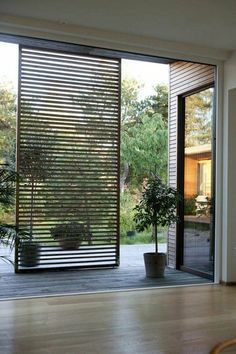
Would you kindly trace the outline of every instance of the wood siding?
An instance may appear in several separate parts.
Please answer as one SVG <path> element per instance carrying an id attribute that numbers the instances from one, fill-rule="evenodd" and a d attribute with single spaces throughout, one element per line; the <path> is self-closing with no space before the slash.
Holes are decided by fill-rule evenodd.
<path id="1" fill-rule="evenodd" d="M 206 65 L 188 62 L 178 61 L 170 64 L 170 73 L 169 116 L 169 164 L 168 166 L 169 182 L 171 186 L 177 187 L 177 140 L 178 100 L 178 96 L 186 93 L 214 82 L 215 76 L 215 67 L 210 65 Z M 167 249 L 168 255 L 168 266 L 175 268 L 176 266 L 176 227 L 174 226 L 169 228 Z"/>

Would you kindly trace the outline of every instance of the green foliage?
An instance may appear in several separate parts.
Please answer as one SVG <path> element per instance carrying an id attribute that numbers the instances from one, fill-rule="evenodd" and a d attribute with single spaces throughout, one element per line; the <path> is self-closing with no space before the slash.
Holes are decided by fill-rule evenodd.
<path id="1" fill-rule="evenodd" d="M 14 204 L 15 200 L 15 183 L 17 179 L 17 175 L 16 172 L 11 170 L 6 167 L 4 167 L 0 169 L 0 203 L 2 207 L 6 210 L 8 210 L 8 208 Z"/>
<path id="2" fill-rule="evenodd" d="M 135 202 L 134 195 L 132 195 L 129 191 L 125 191 L 125 192 L 121 194 L 120 205 L 120 233 L 121 237 L 125 237 L 126 236 L 126 232 L 130 230 L 135 230 L 135 223 L 133 219 L 134 217 L 134 210 Z"/>
<path id="3" fill-rule="evenodd" d="M 16 236 L 16 229 L 15 225 L 6 223 L 4 211 L 6 214 L 14 204 L 15 200 L 15 185 L 17 178 L 16 172 L 9 169 L 5 167 L 1 167 L 0 172 L 0 206 L 2 211 L 1 215 L 0 224 L 0 242 L 8 244 L 13 244 L 15 240 Z"/>
<path id="4" fill-rule="evenodd" d="M 140 201 L 135 208 L 135 213 L 134 220 L 138 231 L 143 231 L 150 226 L 153 226 L 156 248 L 157 253 L 158 242 L 157 237 L 157 225 L 165 226 L 169 226 L 174 222 L 178 221 L 178 217 L 176 216 L 176 212 L 177 202 L 179 198 L 178 192 L 173 188 L 168 186 L 162 182 L 159 176 L 153 175 L 149 180 L 145 188 Z"/>
<path id="5" fill-rule="evenodd" d="M 16 125 L 16 94 L 15 94 L 12 86 L 8 83 L 2 83 L 0 86 L 0 163 L 5 163 L 9 165 L 13 170 L 15 167 L 15 147 Z"/>
<path id="6" fill-rule="evenodd" d="M 138 92 L 141 88 L 136 80 L 124 80 L 122 83 L 122 112 L 123 116 L 121 130 L 121 189 L 123 192 L 125 183 L 132 187 L 137 188 L 142 182 L 146 178 L 150 177 L 152 173 L 156 173 L 160 175 L 163 180 L 167 180 L 167 157 L 168 131 L 167 127 L 168 111 L 168 88 L 164 85 L 157 85 L 155 89 L 156 94 L 148 97 L 140 102 L 138 99 Z"/>
<path id="7" fill-rule="evenodd" d="M 156 226 L 154 225 L 168 226 L 172 223 L 177 221 L 178 219 L 176 215 L 176 209 L 178 198 L 178 193 L 175 189 L 164 184 L 158 176 L 154 175 L 149 180 L 142 195 L 142 197 L 139 203 L 135 208 L 136 213 L 134 218 L 136 225 L 138 231 L 144 231 L 149 225 Z"/>
<path id="8" fill-rule="evenodd" d="M 138 233 L 134 236 L 130 237 L 125 236 L 121 238 L 120 243 L 121 241 L 121 244 L 129 245 L 138 244 L 148 244 L 153 243 L 153 238 L 152 240 L 151 233 L 149 232 L 140 232 L 142 233 Z"/>
<path id="9" fill-rule="evenodd" d="M 168 87 L 164 84 L 158 84 L 154 89 L 156 94 L 149 96 L 140 102 L 138 104 L 138 109 L 140 113 L 147 115 L 150 117 L 157 113 L 161 115 L 163 120 L 167 127 L 168 121 Z"/>
<path id="10" fill-rule="evenodd" d="M 138 233 L 133 237 L 128 237 L 126 236 L 121 238 L 120 240 L 121 244 L 129 245 L 138 244 L 149 244 L 154 242 L 153 238 L 151 234 L 151 227 L 150 230 L 147 230 L 143 232 Z M 158 241 L 159 245 L 161 243 L 167 243 L 166 230 L 162 230 L 164 231 L 159 232 Z"/>
<path id="11" fill-rule="evenodd" d="M 60 239 L 67 239 L 76 238 L 80 240 L 84 240 L 88 235 L 88 233 L 85 225 L 81 223 L 76 222 L 73 222 L 69 223 L 59 224 L 52 228 L 50 230 L 52 236 L 55 240 Z"/>
<path id="12" fill-rule="evenodd" d="M 138 106 L 138 95 L 140 90 L 142 86 L 137 80 L 128 78 L 124 78 L 122 81 L 121 98 L 121 123 L 125 123 L 136 118 L 137 114 Z"/>
<path id="13" fill-rule="evenodd" d="M 45 179 L 49 174 L 48 166 L 49 167 L 51 162 L 49 159 L 48 154 L 46 150 L 43 145 L 43 144 L 38 143 L 38 145 L 33 145 L 26 149 L 21 153 L 20 160 L 20 171 L 22 175 L 22 176 L 26 177 L 29 182 L 32 183 L 36 183 L 42 181 L 46 180 Z"/>
<path id="14" fill-rule="evenodd" d="M 50 154 L 49 155 L 44 147 L 44 143 L 39 141 L 36 145 L 31 145 L 30 147 L 26 148 L 21 152 L 20 157 L 20 173 L 22 177 L 23 182 L 30 187 L 30 201 L 29 224 L 29 236 L 32 241 L 33 235 L 33 228 L 34 224 L 33 220 L 35 207 L 35 196 L 38 191 L 38 185 L 44 181 L 50 173 L 50 165 L 52 161 Z"/>
<path id="15" fill-rule="evenodd" d="M 15 204 L 15 191 L 16 183 L 19 177 L 15 171 L 8 167 L 0 167 L 0 243 L 7 245 L 9 245 L 12 249 L 19 234 L 22 239 L 27 239 L 28 235 L 26 231 L 22 229 L 23 230 L 18 230 L 14 223 L 12 219 L 12 208 Z"/>
<path id="16" fill-rule="evenodd" d="M 122 115 L 121 138 L 121 206 L 120 225 L 122 242 L 131 243 L 136 243 L 141 236 L 142 242 L 150 242 L 150 236 L 144 237 L 139 235 L 130 239 L 126 237 L 126 231 L 135 229 L 134 221 L 135 217 L 134 207 L 137 202 L 137 197 L 139 197 L 139 190 L 145 180 L 150 178 L 153 175 L 159 175 L 165 182 L 167 178 L 168 131 L 167 127 L 168 117 L 168 86 L 158 84 L 155 89 L 155 94 L 148 97 L 141 101 L 138 101 L 138 97 L 141 87 L 136 80 L 122 80 Z M 136 190 L 132 196 L 128 191 L 130 190 Z M 146 229 L 151 226 L 146 225 Z"/>
<path id="17" fill-rule="evenodd" d="M 213 89 L 208 89 L 198 93 L 188 96 L 185 101 L 185 111 L 186 117 L 185 122 L 185 141 L 186 147 L 196 146 L 211 143 L 212 122 L 212 118 L 213 108 L 212 110 L 213 102 Z"/>
<path id="18" fill-rule="evenodd" d="M 197 195 L 193 195 L 195 196 L 189 197 L 184 199 L 184 214 L 187 215 L 196 215 L 196 199 Z"/>
<path id="19" fill-rule="evenodd" d="M 167 163 L 167 149 L 168 133 L 164 122 L 161 116 L 156 114 L 151 117 L 143 116 L 140 120 L 140 122 L 128 127 L 123 127 L 122 131 L 121 152 L 121 160 L 128 163 L 130 171 L 129 179 L 132 179 L 134 184 L 136 180 L 136 185 L 140 185 L 144 178 L 148 178 L 153 173 L 157 173 L 164 179 L 166 179 Z"/>

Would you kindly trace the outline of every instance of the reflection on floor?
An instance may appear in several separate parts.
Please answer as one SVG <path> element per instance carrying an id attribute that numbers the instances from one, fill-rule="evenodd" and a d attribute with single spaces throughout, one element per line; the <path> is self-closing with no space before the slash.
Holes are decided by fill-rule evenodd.
<path id="1" fill-rule="evenodd" d="M 129 245 L 127 246 L 121 246 L 121 266 L 118 268 L 109 269 L 89 270 L 63 271 L 28 273 L 14 274 L 8 264 L 3 267 L 0 262 L 0 298 L 12 298 L 26 296 L 35 296 L 92 292 L 108 290 L 119 290 L 139 288 L 146 288 L 168 286 L 178 285 L 201 284 L 209 282 L 209 280 L 183 272 L 178 271 L 168 268 L 166 270 L 166 276 L 162 279 L 153 279 L 145 277 L 145 273 L 142 256 L 143 252 L 153 251 L 153 245 Z M 162 245 L 159 251 L 164 251 L 167 245 Z"/>

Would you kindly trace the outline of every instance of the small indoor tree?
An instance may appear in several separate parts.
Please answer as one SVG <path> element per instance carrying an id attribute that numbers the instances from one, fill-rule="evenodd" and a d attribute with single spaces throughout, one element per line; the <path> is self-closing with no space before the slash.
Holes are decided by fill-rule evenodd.
<path id="1" fill-rule="evenodd" d="M 176 214 L 176 209 L 179 196 L 177 190 L 163 183 L 159 176 L 153 175 L 149 180 L 145 188 L 140 201 L 135 208 L 135 213 L 134 220 L 136 224 L 136 229 L 139 231 L 143 231 L 152 225 L 155 242 L 155 252 L 151 253 L 145 253 L 144 257 L 146 269 L 146 273 L 148 277 L 163 277 L 166 261 L 166 255 L 163 253 L 158 253 L 158 225 L 163 226 L 161 227 L 168 226 L 179 220 Z"/>

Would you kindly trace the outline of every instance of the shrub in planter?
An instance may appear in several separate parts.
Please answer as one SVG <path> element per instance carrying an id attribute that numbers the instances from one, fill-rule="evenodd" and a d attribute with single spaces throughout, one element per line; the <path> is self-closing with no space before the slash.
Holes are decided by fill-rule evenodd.
<path id="1" fill-rule="evenodd" d="M 163 253 L 158 253 L 158 233 L 157 226 L 159 225 L 163 227 L 171 225 L 174 222 L 178 221 L 176 214 L 177 201 L 179 200 L 179 195 L 177 191 L 171 187 L 165 185 L 157 175 L 153 175 L 149 180 L 142 195 L 140 202 L 135 208 L 135 214 L 134 219 L 136 223 L 136 229 L 139 231 L 143 231 L 152 225 L 155 244 L 155 252 L 151 253 L 145 253 L 144 258 L 147 277 L 163 277 L 166 263 L 166 255 Z"/>
<path id="2" fill-rule="evenodd" d="M 89 233 L 86 226 L 82 223 L 74 222 L 70 222 L 72 223 L 67 223 L 59 224 L 54 227 L 50 230 L 52 237 L 59 242 L 60 246 L 65 250 L 71 250 L 78 249 L 82 242 L 83 241 L 88 239 L 89 235 Z"/>

